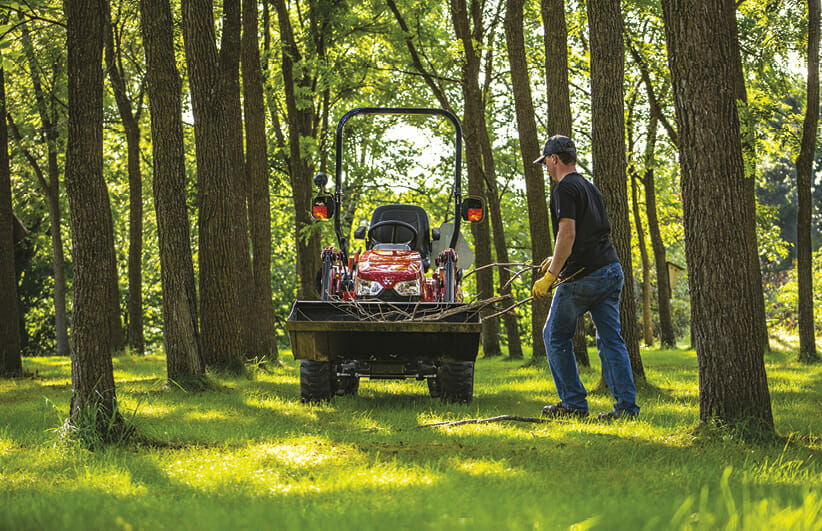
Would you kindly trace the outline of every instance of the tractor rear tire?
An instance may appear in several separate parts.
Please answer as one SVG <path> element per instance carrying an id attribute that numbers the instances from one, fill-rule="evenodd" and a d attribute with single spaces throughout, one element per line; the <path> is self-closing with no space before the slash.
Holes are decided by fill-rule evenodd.
<path id="1" fill-rule="evenodd" d="M 332 398 L 336 385 L 336 374 L 332 374 L 332 367 L 330 362 L 307 360 L 301 360 L 300 365 L 300 394 L 302 403 L 310 403 L 328 401 Z"/>
<path id="2" fill-rule="evenodd" d="M 473 396 L 474 362 L 446 362 L 439 367 L 437 380 L 439 380 L 440 397 L 443 402 L 456 403 L 471 403 Z"/>

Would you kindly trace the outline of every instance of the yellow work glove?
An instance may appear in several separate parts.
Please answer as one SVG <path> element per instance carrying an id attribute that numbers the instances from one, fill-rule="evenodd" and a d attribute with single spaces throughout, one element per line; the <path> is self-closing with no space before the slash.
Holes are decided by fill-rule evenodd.
<path id="1" fill-rule="evenodd" d="M 532 294 L 535 298 L 540 299 L 546 297 L 554 288 L 558 282 L 558 277 L 549 271 L 546 271 L 544 276 L 539 280 L 535 282 L 532 288 Z"/>
<path id="2" fill-rule="evenodd" d="M 549 256 L 543 260 L 540 265 L 540 273 L 546 273 L 550 267 L 553 257 Z"/>

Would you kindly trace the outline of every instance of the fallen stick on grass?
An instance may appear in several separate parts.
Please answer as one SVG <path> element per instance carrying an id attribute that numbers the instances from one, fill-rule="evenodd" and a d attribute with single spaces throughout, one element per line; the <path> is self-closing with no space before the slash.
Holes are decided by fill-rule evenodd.
<path id="1" fill-rule="evenodd" d="M 514 421 L 536 423 L 552 422 L 554 419 L 547 419 L 531 417 L 524 417 L 512 415 L 501 415 L 499 416 L 482 419 L 467 419 L 455 421 L 447 421 L 425 424 L 417 426 L 419 428 L 437 427 L 454 426 L 468 424 L 478 424 L 505 421 Z"/>

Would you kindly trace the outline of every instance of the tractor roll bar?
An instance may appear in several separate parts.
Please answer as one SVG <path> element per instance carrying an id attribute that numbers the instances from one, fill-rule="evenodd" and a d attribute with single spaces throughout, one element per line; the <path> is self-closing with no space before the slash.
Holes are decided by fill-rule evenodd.
<path id="1" fill-rule="evenodd" d="M 362 107 L 350 110 L 339 121 L 336 131 L 336 141 L 335 194 L 334 198 L 337 207 L 334 213 L 334 222 L 335 230 L 340 246 L 347 256 L 347 243 L 341 234 L 340 217 L 340 208 L 342 196 L 342 170 L 343 132 L 344 126 L 349 119 L 359 114 L 376 115 L 409 115 L 413 116 L 426 115 L 432 116 L 436 115 L 446 117 L 455 127 L 455 181 L 452 195 L 454 199 L 454 230 L 449 243 L 449 248 L 455 248 L 460 233 L 461 209 L 461 156 L 462 132 L 461 125 L 457 117 L 452 113 L 443 109 L 433 108 L 373 107 Z"/>

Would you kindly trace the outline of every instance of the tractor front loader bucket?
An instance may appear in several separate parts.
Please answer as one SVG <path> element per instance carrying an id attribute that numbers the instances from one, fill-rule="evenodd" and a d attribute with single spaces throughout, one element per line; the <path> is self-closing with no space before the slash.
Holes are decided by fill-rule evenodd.
<path id="1" fill-rule="evenodd" d="M 375 361 L 410 361 L 422 359 L 475 362 L 479 345 L 481 326 L 478 310 L 465 303 L 399 303 L 338 301 L 332 302 L 296 301 L 286 323 L 295 359 L 321 361 L 352 360 Z"/>

